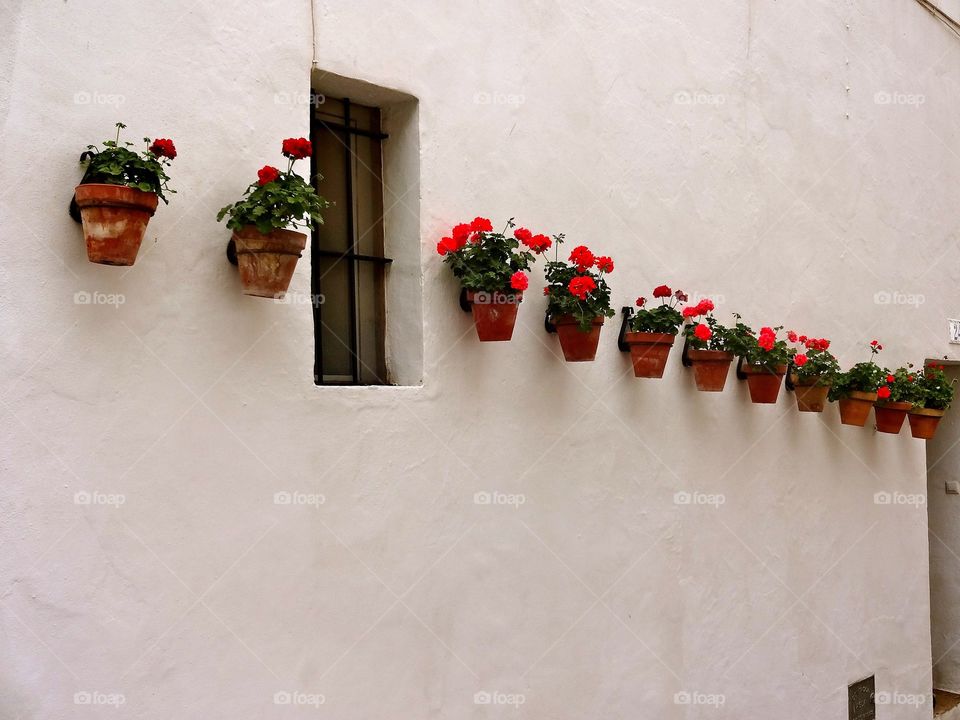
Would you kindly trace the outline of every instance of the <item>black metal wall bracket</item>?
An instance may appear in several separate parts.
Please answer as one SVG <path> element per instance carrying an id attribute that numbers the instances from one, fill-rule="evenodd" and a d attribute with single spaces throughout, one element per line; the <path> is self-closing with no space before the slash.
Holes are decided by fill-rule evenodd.
<path id="1" fill-rule="evenodd" d="M 78 223 L 82 223 L 81 213 L 74 194 L 71 198 L 68 208 L 68 212 L 71 218 Z M 92 150 L 87 150 L 80 154 L 80 162 L 85 162 L 92 158 L 95 154 Z M 89 173 L 89 166 L 88 168 L 79 184 L 84 184 L 87 180 Z"/>
<path id="2" fill-rule="evenodd" d="M 231 238 L 228 242 L 226 249 L 226 256 L 228 260 L 232 265 L 237 266 L 238 264 L 236 245 L 235 241 Z"/>
<path id="3" fill-rule="evenodd" d="M 472 313 L 472 307 L 471 303 L 467 300 L 467 292 L 465 288 L 461 288 L 459 299 L 459 303 L 460 307 L 464 312 L 468 313 Z"/>
<path id="4" fill-rule="evenodd" d="M 557 331 L 556 327 L 550 320 L 549 311 L 546 311 L 544 319 L 544 326 L 547 333 L 556 333 Z"/>
<path id="5" fill-rule="evenodd" d="M 681 358 L 682 365 L 685 367 L 692 367 L 693 363 L 689 357 L 688 350 L 689 352 L 690 346 L 689 339 L 685 337 L 685 341 L 683 347 Z"/>
<path id="6" fill-rule="evenodd" d="M 736 375 L 738 379 L 742 380 L 746 380 L 748 376 L 742 369 L 744 361 L 744 356 L 739 356 L 736 369 Z"/>
<path id="7" fill-rule="evenodd" d="M 785 377 L 785 386 L 788 391 L 795 391 L 795 385 L 791 378 L 792 371 L 794 367 L 792 361 L 787 364 L 787 371 Z"/>
<path id="8" fill-rule="evenodd" d="M 629 328 L 629 322 L 634 313 L 634 309 L 628 306 L 623 306 L 621 312 L 623 316 L 618 338 L 618 347 L 621 352 L 629 352 L 630 348 L 625 339 L 625 335 Z"/>

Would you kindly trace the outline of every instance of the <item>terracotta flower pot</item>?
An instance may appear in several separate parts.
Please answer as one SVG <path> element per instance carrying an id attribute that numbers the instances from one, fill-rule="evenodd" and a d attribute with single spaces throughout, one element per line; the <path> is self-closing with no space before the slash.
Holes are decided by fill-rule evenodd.
<path id="1" fill-rule="evenodd" d="M 839 409 L 842 424 L 851 425 L 860 427 L 864 426 L 869 415 L 870 410 L 877 398 L 877 392 L 872 393 L 857 391 L 850 391 L 848 396 L 839 400 Z"/>
<path id="2" fill-rule="evenodd" d="M 886 402 L 875 404 L 874 409 L 877 431 L 885 433 L 895 434 L 899 434 L 902 428 L 907 413 L 911 408 L 913 404 L 906 402 Z"/>
<path id="3" fill-rule="evenodd" d="M 640 332 L 625 332 L 624 341 L 629 345 L 631 358 L 635 377 L 642 378 L 662 378 L 669 354 L 676 338 L 675 334 Z"/>
<path id="4" fill-rule="evenodd" d="M 556 329 L 565 360 L 571 362 L 594 361 L 596 354 L 600 332 L 606 318 L 599 316 L 594 318 L 589 329 L 585 332 L 580 330 L 577 320 L 573 316 L 563 315 L 551 320 Z"/>
<path id="5" fill-rule="evenodd" d="M 909 411 L 908 416 L 912 437 L 920 439 L 933 439 L 940 421 L 946 411 L 942 410 L 923 408 L 915 408 Z"/>
<path id="6" fill-rule="evenodd" d="M 791 374 L 791 379 L 794 385 L 794 390 L 799 411 L 804 412 L 822 412 L 825 406 L 830 385 L 817 385 L 818 379 L 812 378 L 802 381 L 795 375 Z"/>
<path id="7" fill-rule="evenodd" d="M 734 357 L 732 353 L 712 350 L 701 350 L 691 348 L 687 349 L 687 357 L 691 361 L 698 391 L 721 392 L 724 388 L 730 365 Z"/>
<path id="8" fill-rule="evenodd" d="M 772 368 L 744 363 L 741 368 L 746 375 L 751 401 L 756 404 L 773 404 L 777 401 L 784 376 L 787 370 L 787 365 L 780 365 Z"/>
<path id="9" fill-rule="evenodd" d="M 485 342 L 511 340 L 517 316 L 518 306 L 522 299 L 522 292 L 498 292 L 494 293 L 484 292 L 476 292 L 467 290 L 467 299 L 470 303 L 477 333 L 479 340 Z"/>
<path id="10" fill-rule="evenodd" d="M 276 229 L 267 234 L 260 233 L 252 224 L 233 232 L 241 281 L 244 294 L 262 297 L 273 298 L 281 296 L 287 291 L 298 260 L 306 244 L 306 234 L 284 229 Z"/>
<path id="11" fill-rule="evenodd" d="M 94 263 L 119 266 L 129 266 L 134 264 L 149 221 L 157 208 L 158 200 L 156 193 L 143 191 L 125 186 L 105 184 L 83 184 L 75 187 L 75 199 L 80 211 L 89 261 Z"/>

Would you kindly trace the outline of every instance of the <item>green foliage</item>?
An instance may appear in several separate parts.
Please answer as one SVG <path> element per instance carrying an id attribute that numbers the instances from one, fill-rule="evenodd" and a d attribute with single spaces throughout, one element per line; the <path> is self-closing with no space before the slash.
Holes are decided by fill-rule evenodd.
<path id="1" fill-rule="evenodd" d="M 837 358 L 826 349 L 811 348 L 806 350 L 803 354 L 808 360 L 801 366 L 796 363 L 797 354 L 794 358 L 794 364 L 791 372 L 796 375 L 801 383 L 815 379 L 815 385 L 832 385 L 840 370 Z"/>
<path id="2" fill-rule="evenodd" d="M 953 402 L 955 391 L 955 382 L 948 379 L 944 371 L 944 366 L 929 362 L 918 375 L 916 382 L 916 390 L 912 401 L 915 407 L 942 410 L 948 409 Z"/>
<path id="3" fill-rule="evenodd" d="M 259 232 L 266 234 L 275 229 L 282 229 L 292 226 L 308 226 L 314 223 L 323 224 L 321 212 L 332 204 L 316 192 L 315 188 L 298 175 L 292 172 L 292 160 L 287 172 L 281 172 L 276 180 L 261 185 L 257 182 L 251 183 L 247 188 L 242 199 L 221 209 L 216 217 L 219 222 L 228 215 L 227 227 L 236 230 L 248 225 L 255 225 Z"/>
<path id="4" fill-rule="evenodd" d="M 670 294 L 659 297 L 660 305 L 652 308 L 645 308 L 646 298 L 638 298 L 637 303 L 640 307 L 631 317 L 629 321 L 630 329 L 635 332 L 659 333 L 676 335 L 683 323 L 683 317 L 679 309 L 680 304 L 686 301 L 687 297 L 682 291 L 678 290 L 672 294 L 667 286 L 662 286 L 654 291 L 655 298 L 661 291 Z"/>
<path id="5" fill-rule="evenodd" d="M 856 391 L 870 393 L 876 392 L 885 377 L 883 369 L 871 361 L 857 363 L 845 372 L 841 372 L 836 375 L 829 394 L 829 400 L 834 401 L 848 396 L 851 391 Z"/>
<path id="6" fill-rule="evenodd" d="M 692 349 L 728 352 L 732 352 L 730 345 L 733 330 L 721 324 L 712 313 L 708 311 L 698 322 L 692 319 L 684 328 L 685 337 Z M 707 327 L 710 333 L 707 339 L 700 338 L 696 334 L 697 328 L 700 324 Z"/>
<path id="7" fill-rule="evenodd" d="M 519 271 L 528 271 L 535 258 L 532 252 L 525 250 L 517 251 L 521 244 L 515 237 L 506 235 L 507 230 L 515 227 L 514 219 L 510 218 L 502 232 L 476 232 L 472 234 L 473 239 L 457 250 L 446 252 L 443 261 L 450 266 L 454 274 L 460 281 L 463 287 L 473 292 L 515 292 L 510 285 L 512 275 Z"/>
<path id="8" fill-rule="evenodd" d="M 784 326 L 768 327 L 761 328 L 759 338 L 750 327 L 741 322 L 741 315 L 734 313 L 736 322 L 734 326 L 729 332 L 727 343 L 728 350 L 736 355 L 744 358 L 747 363 L 770 369 L 788 364 L 795 353 L 794 349 L 789 346 L 785 340 L 776 338 L 777 334 Z"/>
<path id="9" fill-rule="evenodd" d="M 913 364 L 891 371 L 887 369 L 883 369 L 883 383 L 890 391 L 889 397 L 885 398 L 884 402 L 907 402 L 914 404 L 918 402 L 922 393 L 917 380 L 917 373 L 912 370 Z"/>
<path id="10" fill-rule="evenodd" d="M 164 203 L 169 203 L 164 192 L 175 193 L 167 184 L 169 178 L 164 169 L 171 164 L 170 159 L 156 155 L 148 149 L 138 153 L 128 148 L 134 147 L 131 142 L 119 142 L 120 130 L 126 127 L 123 123 L 116 123 L 117 131 L 116 139 L 102 141 L 103 149 L 93 145 L 87 145 L 87 151 L 82 154 L 80 162 L 86 162 L 87 166 L 81 184 L 91 184 L 98 183 L 130 187 L 146 192 L 155 192 Z M 144 138 L 145 143 L 151 143 L 150 138 Z"/>
<path id="11" fill-rule="evenodd" d="M 559 248 L 564 240 L 564 234 L 554 236 L 556 251 L 554 260 L 545 264 L 545 277 L 547 284 L 544 291 L 548 298 L 547 314 L 553 319 L 568 314 L 577 320 L 579 329 L 585 332 L 589 330 L 593 320 L 597 317 L 613 317 L 615 313 L 611 306 L 610 289 L 605 280 L 603 271 L 580 268 L 576 265 L 559 260 Z M 596 286 L 581 299 L 570 291 L 570 283 L 576 278 L 590 278 Z"/>

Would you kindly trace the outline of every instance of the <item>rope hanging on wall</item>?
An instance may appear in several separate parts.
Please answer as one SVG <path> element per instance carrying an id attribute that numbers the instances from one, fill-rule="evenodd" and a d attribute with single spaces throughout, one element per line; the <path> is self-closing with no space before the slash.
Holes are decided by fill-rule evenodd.
<path id="1" fill-rule="evenodd" d="M 960 23 L 931 2 L 930 0 L 916 0 L 916 2 L 922 6 L 936 18 L 949 28 L 957 37 L 960 37 Z"/>

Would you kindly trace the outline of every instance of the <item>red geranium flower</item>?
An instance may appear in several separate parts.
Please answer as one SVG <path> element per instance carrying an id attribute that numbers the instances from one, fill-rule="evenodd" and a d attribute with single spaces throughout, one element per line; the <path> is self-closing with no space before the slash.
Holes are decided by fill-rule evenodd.
<path id="1" fill-rule="evenodd" d="M 551 239 L 547 236 L 543 234 L 538 234 L 530 238 L 529 241 L 524 242 L 533 252 L 538 254 L 544 252 L 551 247 L 552 243 Z"/>
<path id="2" fill-rule="evenodd" d="M 800 335 L 797 340 L 801 343 L 806 344 L 809 338 L 805 335 Z"/>
<path id="3" fill-rule="evenodd" d="M 796 367 L 801 367 L 807 363 L 808 357 L 804 354 L 798 354 L 794 356 L 793 361 Z"/>
<path id="4" fill-rule="evenodd" d="M 577 276 L 572 278 L 568 286 L 569 292 L 580 300 L 585 300 L 587 295 L 596 288 L 596 282 L 590 276 Z"/>
<path id="5" fill-rule="evenodd" d="M 614 269 L 614 264 L 611 258 L 607 256 L 600 256 L 595 259 L 595 266 L 602 272 L 611 273 Z"/>
<path id="6" fill-rule="evenodd" d="M 456 241 L 458 248 L 464 246 L 467 242 L 472 232 L 471 225 L 464 223 L 462 223 L 457 225 L 452 229 L 451 236 Z"/>
<path id="7" fill-rule="evenodd" d="M 706 314 L 714 310 L 715 308 L 713 301 L 707 298 L 704 298 L 698 303 L 697 308 L 699 312 L 698 314 Z"/>
<path id="8" fill-rule="evenodd" d="M 278 179 L 280 173 L 277 168 L 268 165 L 261 168 L 258 172 L 258 182 L 260 186 L 263 186 Z"/>
<path id="9" fill-rule="evenodd" d="M 891 393 L 890 388 L 886 386 L 882 386 L 877 390 L 878 399 L 886 399 L 890 397 Z"/>
<path id="10" fill-rule="evenodd" d="M 282 154 L 286 157 L 293 159 L 302 159 L 311 156 L 312 152 L 312 145 L 310 141 L 304 138 L 289 138 L 282 141 Z"/>
<path id="11" fill-rule="evenodd" d="M 700 340 L 705 341 L 709 340 L 712 336 L 712 332 L 706 324 L 700 323 L 694 328 L 694 334 L 696 338 Z"/>
<path id="12" fill-rule="evenodd" d="M 763 327 L 760 331 L 757 343 L 761 349 L 768 352 L 773 349 L 775 342 L 775 334 L 771 327 Z"/>
<path id="13" fill-rule="evenodd" d="M 895 379 L 894 375 L 890 374 L 889 373 L 886 377 L 886 382 L 888 383 L 892 383 L 896 380 Z"/>
<path id="14" fill-rule="evenodd" d="M 520 291 L 523 291 L 527 289 L 529 285 L 529 281 L 527 275 L 521 271 L 517 271 L 511 276 L 510 283 L 512 289 Z"/>
<path id="15" fill-rule="evenodd" d="M 874 347 L 877 347 L 878 345 L 878 341 L 875 339 L 871 341 L 870 345 Z"/>
<path id="16" fill-rule="evenodd" d="M 699 310 L 698 306 L 688 306 L 683 308 L 682 313 L 683 318 L 690 318 L 701 314 Z"/>
<path id="17" fill-rule="evenodd" d="M 159 138 L 154 140 L 153 144 L 149 147 L 149 151 L 158 157 L 166 157 L 173 160 L 177 155 L 173 140 Z"/>
<path id="18" fill-rule="evenodd" d="M 655 288 L 652 295 L 656 298 L 662 298 L 669 297 L 674 293 L 667 285 L 662 285 Z"/>
<path id="19" fill-rule="evenodd" d="M 550 293 L 550 287 L 548 286 L 544 286 L 543 290 L 543 294 L 544 296 L 548 296 Z"/>
<path id="20" fill-rule="evenodd" d="M 448 253 L 457 251 L 459 248 L 455 240 L 450 237 L 443 237 L 441 241 L 437 245 L 437 251 L 442 257 Z"/>
<path id="21" fill-rule="evenodd" d="M 471 229 L 475 232 L 489 232 L 493 229 L 491 221 L 488 219 L 480 217 L 476 217 L 471 224 Z"/>
<path id="22" fill-rule="evenodd" d="M 525 228 L 517 228 L 514 233 L 514 237 L 522 242 L 526 244 L 530 241 L 533 236 L 532 232 Z"/>
<path id="23" fill-rule="evenodd" d="M 570 253 L 569 260 L 577 265 L 581 272 L 586 270 L 594 265 L 595 258 L 592 252 L 585 246 L 578 246 Z"/>
<path id="24" fill-rule="evenodd" d="M 798 336 L 795 332 L 795 331 L 790 330 L 792 331 L 788 331 L 787 336 L 789 341 L 794 343 L 798 342 Z"/>
<path id="25" fill-rule="evenodd" d="M 646 301 L 647 300 L 643 297 L 638 297 L 636 301 L 636 305 L 639 307 L 643 307 L 645 305 Z"/>
<path id="26" fill-rule="evenodd" d="M 675 296 L 679 302 L 687 302 L 688 298 L 687 294 L 680 290 L 675 291 Z"/>

